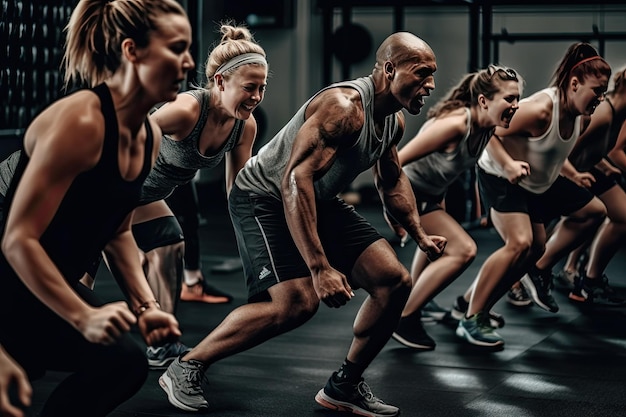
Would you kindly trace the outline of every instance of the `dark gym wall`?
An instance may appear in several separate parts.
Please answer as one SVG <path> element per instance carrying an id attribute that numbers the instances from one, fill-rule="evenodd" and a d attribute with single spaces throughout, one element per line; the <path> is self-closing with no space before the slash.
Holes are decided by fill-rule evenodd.
<path id="1" fill-rule="evenodd" d="M 276 25 L 251 26 L 256 38 L 267 51 L 270 70 L 267 93 L 261 106 L 266 116 L 266 139 L 276 133 L 302 103 L 323 84 L 324 63 L 323 28 L 323 12 L 319 5 L 329 0 L 280 0 L 250 1 L 251 7 L 240 0 L 205 1 L 201 0 L 182 0 L 190 13 L 197 43 L 197 77 L 201 77 L 206 56 L 217 36 L 217 23 L 226 18 L 225 8 L 233 8 L 233 18 L 243 19 L 247 7 L 254 12 L 258 4 L 275 4 Z M 16 146 L 14 126 L 23 126 L 24 121 L 50 102 L 60 91 L 59 62 L 52 62 L 62 44 L 62 29 L 76 1 L 0 0 L 2 4 L 2 19 L 0 23 L 0 50 L 9 51 L 8 58 L 2 60 L 0 78 L 0 158 Z M 546 85 L 553 68 L 568 44 L 575 40 L 574 34 L 598 32 L 603 35 L 626 31 L 626 4 L 602 1 L 568 5 L 529 1 L 527 5 L 507 6 L 493 6 L 492 33 L 527 34 L 545 33 L 552 34 L 573 33 L 572 39 L 536 41 L 503 41 L 498 44 L 498 62 L 517 68 L 527 81 L 527 92 L 532 92 Z M 469 56 L 468 41 L 470 26 L 467 7 L 460 5 L 422 5 L 430 2 L 406 0 L 401 24 L 405 29 L 417 34 L 429 42 L 435 51 L 439 68 L 436 74 L 437 88 L 429 98 L 422 115 L 408 118 L 406 138 L 410 138 L 422 125 L 427 108 L 437 101 L 468 69 Z M 367 57 L 350 67 L 346 74 L 351 77 L 369 74 L 372 68 L 375 47 L 396 27 L 397 23 L 395 7 L 369 7 L 364 4 L 386 4 L 398 1 L 349 1 L 345 3 L 361 3 L 365 5 L 352 8 L 349 21 L 366 29 L 370 33 L 372 47 Z M 626 66 L 625 40 L 616 37 L 606 42 L 605 57 L 615 69 Z M 332 10 L 330 36 L 347 23 L 340 7 Z M 341 61 L 335 56 L 331 56 L 331 80 L 337 81 L 345 77 Z M 355 181 L 357 187 L 372 180 L 365 173 Z M 286 9 L 293 18 L 293 24 L 285 24 L 289 19 L 280 20 Z M 32 82 L 41 78 L 45 80 L 40 83 Z M 27 59 L 37 63 L 28 65 Z"/>
<path id="2" fill-rule="evenodd" d="M 2 17 L 0 21 L 0 49 L 5 56 L 0 73 L 0 98 L 2 105 L 0 109 L 0 155 L 2 159 L 19 146 L 19 136 L 32 118 L 61 94 L 63 81 L 60 66 L 64 41 L 64 28 L 77 1 L 63 0 L 53 0 L 44 2 L 35 0 L 2 0 Z"/>

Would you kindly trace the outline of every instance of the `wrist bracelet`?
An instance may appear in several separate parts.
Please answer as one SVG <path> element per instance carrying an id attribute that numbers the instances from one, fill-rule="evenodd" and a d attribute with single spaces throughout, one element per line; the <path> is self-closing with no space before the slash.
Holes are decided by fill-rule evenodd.
<path id="1" fill-rule="evenodd" d="M 152 300 L 143 303 L 137 307 L 134 311 L 134 312 L 137 317 L 141 316 L 144 312 L 150 308 L 151 304 L 153 304 L 156 308 L 160 309 L 161 307 L 158 301 L 156 300 Z"/>

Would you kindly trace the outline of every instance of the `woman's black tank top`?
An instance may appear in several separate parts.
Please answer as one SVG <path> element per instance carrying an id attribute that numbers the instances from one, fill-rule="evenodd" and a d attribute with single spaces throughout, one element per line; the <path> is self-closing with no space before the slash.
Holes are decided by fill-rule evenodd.
<path id="1" fill-rule="evenodd" d="M 91 169 L 78 175 L 67 192 L 50 224 L 40 239 L 42 246 L 70 284 L 77 282 L 115 234 L 125 218 L 138 204 L 142 185 L 150 170 L 153 146 L 153 135 L 147 117 L 145 123 L 147 134 L 145 147 L 143 168 L 137 178 L 127 182 L 120 174 L 118 158 L 119 128 L 111 95 L 107 86 L 103 83 L 91 89 L 99 97 L 105 122 L 105 134 L 102 152 L 98 163 Z M 24 171 L 29 159 L 23 150 L 5 201 L 5 209 L 8 216 L 15 188 Z M 4 268 L 8 265 L 1 254 L 0 274 L 4 274 Z"/>

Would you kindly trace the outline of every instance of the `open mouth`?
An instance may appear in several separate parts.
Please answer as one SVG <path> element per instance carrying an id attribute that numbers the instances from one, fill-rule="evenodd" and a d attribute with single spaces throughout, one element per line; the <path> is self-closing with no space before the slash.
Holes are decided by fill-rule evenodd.
<path id="1" fill-rule="evenodd" d="M 506 111 L 505 111 L 503 115 L 503 119 L 510 121 L 513 117 L 516 111 L 517 110 L 510 109 Z"/>

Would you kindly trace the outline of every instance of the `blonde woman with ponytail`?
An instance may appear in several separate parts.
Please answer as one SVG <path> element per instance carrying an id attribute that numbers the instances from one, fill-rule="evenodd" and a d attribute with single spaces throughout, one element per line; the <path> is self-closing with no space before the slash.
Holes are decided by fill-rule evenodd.
<path id="1" fill-rule="evenodd" d="M 161 310 L 144 276 L 130 228 L 133 210 L 138 204 L 142 185 L 156 158 L 160 144 L 161 128 L 147 116 L 157 103 L 173 100 L 194 63 L 190 54 L 191 28 L 185 10 L 174 0 L 134 0 L 96 1 L 83 0 L 78 3 L 67 26 L 67 39 L 64 59 L 66 85 L 79 88 L 50 105 L 32 120 L 24 135 L 22 148 L 3 203 L 3 232 L 0 260 L 0 315 L 2 322 L 0 344 L 32 378 L 40 377 L 50 370 L 66 372 L 67 376 L 54 389 L 39 412 L 39 416 L 106 416 L 138 391 L 148 375 L 148 364 L 143 350 L 129 333 L 135 324 L 146 343 L 157 345 L 178 338 L 181 334 L 174 315 Z M 128 297 L 127 301 L 103 303 L 79 281 L 104 249 L 108 259 L 120 272 L 120 285 Z"/>
<path id="2" fill-rule="evenodd" d="M 198 264 L 194 266 L 184 263 L 185 251 L 200 251 L 197 246 L 187 248 L 184 234 L 176 216 L 165 201 L 177 188 L 189 184 L 200 169 L 214 168 L 225 162 L 225 190 L 229 192 L 236 174 L 251 156 L 257 129 L 256 121 L 252 113 L 264 98 L 268 74 L 268 65 L 263 48 L 256 42 L 248 28 L 228 22 L 220 25 L 221 40 L 216 44 L 205 63 L 206 84 L 178 94 L 174 100 L 162 106 L 151 115 L 151 120 L 158 124 L 163 133 L 161 148 L 154 168 L 148 176 L 142 189 L 140 204 L 135 211 L 132 231 L 139 248 L 146 276 L 164 311 L 175 313 L 178 300 L 212 303 L 217 296 L 207 293 L 207 286 Z M 158 346 L 148 346 L 146 353 L 151 368 L 164 368 L 188 349 L 183 343 L 173 342 Z M 118 271 L 111 269 L 114 275 L 118 275 Z"/>

